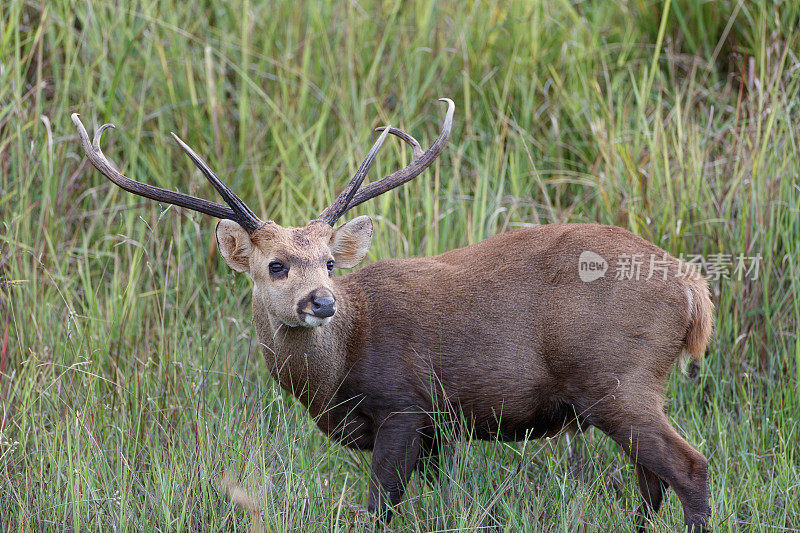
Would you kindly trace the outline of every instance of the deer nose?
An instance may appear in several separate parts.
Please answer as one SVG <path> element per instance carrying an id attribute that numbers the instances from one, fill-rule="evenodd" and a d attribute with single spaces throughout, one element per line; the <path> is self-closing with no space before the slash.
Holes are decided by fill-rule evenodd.
<path id="1" fill-rule="evenodd" d="M 311 314 L 320 318 L 327 318 L 333 316 L 336 310 L 335 305 L 335 299 L 331 296 L 313 296 L 311 303 Z"/>

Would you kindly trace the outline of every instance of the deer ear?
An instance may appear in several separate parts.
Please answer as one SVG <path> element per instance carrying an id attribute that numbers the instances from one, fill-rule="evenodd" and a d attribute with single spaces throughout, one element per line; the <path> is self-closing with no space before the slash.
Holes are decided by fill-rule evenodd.
<path id="1" fill-rule="evenodd" d="M 250 268 L 249 263 L 249 259 L 253 249 L 253 245 L 249 235 L 238 223 L 230 220 L 221 220 L 216 227 L 216 236 L 219 250 L 225 261 L 232 269 L 238 272 L 249 272 Z"/>
<path id="2" fill-rule="evenodd" d="M 370 243 L 373 230 L 373 225 L 371 219 L 367 216 L 360 216 L 340 226 L 335 229 L 331 237 L 330 246 L 334 259 L 336 268 L 352 268 L 359 264 L 364 258 L 369 248 Z"/>

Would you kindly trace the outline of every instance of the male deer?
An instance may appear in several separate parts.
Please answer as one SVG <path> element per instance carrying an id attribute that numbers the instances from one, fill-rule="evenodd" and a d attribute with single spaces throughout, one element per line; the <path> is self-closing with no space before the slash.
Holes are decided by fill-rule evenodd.
<path id="1" fill-rule="evenodd" d="M 172 135 L 229 206 L 132 181 L 117 171 L 100 149 L 100 137 L 109 124 L 99 127 L 92 143 L 77 114 L 72 116 L 89 161 L 110 180 L 129 192 L 218 217 L 216 233 L 221 255 L 233 270 L 251 275 L 253 323 L 273 377 L 304 404 L 324 434 L 348 446 L 372 451 L 368 509 L 388 521 L 414 469 L 439 455 L 432 414 L 444 408 L 455 411 L 477 438 L 514 439 L 554 435 L 566 428 L 596 426 L 618 443 L 635 463 L 642 499 L 638 521 L 659 509 L 666 487 L 673 487 L 683 505 L 686 525 L 692 530 L 706 531 L 709 518 L 707 459 L 675 432 L 663 410 L 665 382 L 672 366 L 684 355 L 699 362 L 713 329 L 712 306 L 704 278 L 681 276 L 688 266 L 651 243 L 621 228 L 592 224 L 552 224 L 519 229 L 434 257 L 378 261 L 344 276 L 333 277 L 334 268 L 353 268 L 365 258 L 372 236 L 372 219 L 363 215 L 335 228 L 335 223 L 348 209 L 413 179 L 431 165 L 444 149 L 452 127 L 455 103 L 445 98 L 448 108 L 441 132 L 428 151 L 404 131 L 386 126 L 354 176 L 331 206 L 303 227 L 285 227 L 258 218 L 178 136 Z M 578 258 L 588 250 L 609 263 L 624 257 L 658 258 L 664 274 L 620 281 L 595 271 L 594 280 L 581 281 Z M 413 146 L 413 161 L 406 167 L 358 190 L 389 132 Z"/>

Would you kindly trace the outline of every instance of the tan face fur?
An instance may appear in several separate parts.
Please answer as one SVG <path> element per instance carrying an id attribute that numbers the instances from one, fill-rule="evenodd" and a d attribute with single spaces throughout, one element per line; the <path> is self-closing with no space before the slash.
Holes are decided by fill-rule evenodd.
<path id="1" fill-rule="evenodd" d="M 332 317 L 315 316 L 311 303 L 315 299 L 336 298 L 332 277 L 331 260 L 333 268 L 352 268 L 362 261 L 368 250 L 372 233 L 372 220 L 366 216 L 360 216 L 336 228 L 319 221 L 313 221 L 304 227 L 282 227 L 272 221 L 250 235 L 234 221 L 223 220 L 217 225 L 216 234 L 220 252 L 228 265 L 238 272 L 248 273 L 254 282 L 253 297 L 269 314 L 273 322 L 292 327 L 302 326 L 311 327 L 324 326 Z M 328 312 L 335 312 L 335 306 Z"/>

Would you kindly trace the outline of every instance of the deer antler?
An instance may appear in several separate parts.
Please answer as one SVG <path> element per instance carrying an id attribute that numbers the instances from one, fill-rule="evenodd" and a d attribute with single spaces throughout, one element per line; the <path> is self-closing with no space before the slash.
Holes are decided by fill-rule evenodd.
<path id="1" fill-rule="evenodd" d="M 322 212 L 318 219 L 333 226 L 338 219 L 350 208 L 350 204 L 354 196 L 364 180 L 389 132 L 390 128 L 384 131 L 376 141 L 352 178 L 348 184 L 341 192 L 333 203 Z"/>
<path id="2" fill-rule="evenodd" d="M 423 151 L 420 144 L 415 138 L 404 131 L 390 126 L 382 127 L 375 129 L 383 132 L 348 185 L 340 194 L 331 206 L 325 209 L 318 219 L 327 223 L 332 226 L 346 211 L 364 202 L 401 185 L 411 180 L 420 174 L 438 158 L 445 146 L 451 132 L 455 105 L 453 101 L 447 98 L 438 99 L 447 103 L 448 108 L 440 135 L 427 151 Z M 377 153 L 383 142 L 387 133 L 394 135 L 411 145 L 413 150 L 412 162 L 407 166 L 375 182 L 369 184 L 362 189 L 358 190 Z"/>
<path id="3" fill-rule="evenodd" d="M 266 224 L 257 217 L 249 207 L 219 179 L 203 160 L 174 133 L 172 135 L 183 150 L 224 199 L 229 206 L 223 205 L 182 193 L 168 190 L 139 182 L 128 178 L 118 171 L 110 160 L 105 156 L 100 147 L 100 142 L 103 132 L 107 129 L 116 127 L 112 124 L 104 124 L 96 130 L 93 141 L 90 141 L 89 136 L 77 113 L 70 115 L 78 131 L 82 146 L 90 163 L 111 181 L 128 192 L 161 202 L 175 205 L 223 219 L 229 219 L 235 221 L 251 234 Z"/>

